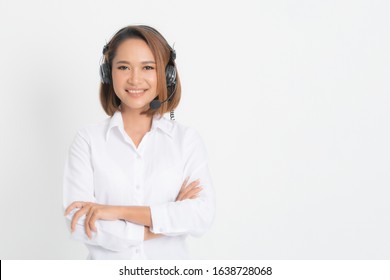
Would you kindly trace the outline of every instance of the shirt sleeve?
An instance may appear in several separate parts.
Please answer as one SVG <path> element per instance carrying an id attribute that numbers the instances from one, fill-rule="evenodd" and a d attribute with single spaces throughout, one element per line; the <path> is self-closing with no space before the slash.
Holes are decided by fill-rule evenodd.
<path id="1" fill-rule="evenodd" d="M 63 206 L 65 210 L 73 201 L 82 201 L 98 203 L 94 195 L 93 172 L 93 168 L 91 160 L 91 152 L 90 145 L 87 141 L 88 137 L 85 129 L 78 131 L 70 147 L 65 166 L 63 182 Z M 114 251 L 121 251 L 127 249 L 128 247 L 142 243 L 144 238 L 144 226 L 131 223 L 123 220 L 111 221 L 97 220 L 95 224 L 98 232 L 92 232 L 92 239 L 89 239 L 86 234 L 84 225 L 85 215 L 78 220 L 75 230 L 72 234 L 72 239 L 77 240 L 92 245 L 96 245 Z M 74 209 L 70 214 L 65 217 L 69 231 L 72 217 L 78 209 Z"/>
<path id="2" fill-rule="evenodd" d="M 213 222 L 215 214 L 215 194 L 213 189 L 212 182 L 208 166 L 208 158 L 205 146 L 199 135 L 196 131 L 191 129 L 187 134 L 183 141 L 184 169 L 185 177 L 189 176 L 189 183 L 200 178 L 200 185 L 204 189 L 199 193 L 199 197 L 195 199 L 188 199 L 176 202 L 171 202 L 150 206 L 151 212 L 152 224 L 151 231 L 154 233 L 160 233 L 169 236 L 174 236 L 184 234 L 190 234 L 194 236 L 199 236 L 205 233 L 210 227 Z"/>

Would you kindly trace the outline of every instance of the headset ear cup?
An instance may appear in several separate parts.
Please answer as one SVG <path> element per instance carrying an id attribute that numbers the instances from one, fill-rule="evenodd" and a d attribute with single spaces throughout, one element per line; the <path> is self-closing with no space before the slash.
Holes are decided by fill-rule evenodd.
<path id="1" fill-rule="evenodd" d="M 172 87 L 172 86 L 176 85 L 176 69 L 174 65 L 170 64 L 169 63 L 166 67 L 166 83 L 168 88 Z"/>
<path id="2" fill-rule="evenodd" d="M 107 63 L 102 63 L 100 67 L 100 74 L 101 80 L 103 84 L 111 84 L 111 68 L 109 64 Z"/>

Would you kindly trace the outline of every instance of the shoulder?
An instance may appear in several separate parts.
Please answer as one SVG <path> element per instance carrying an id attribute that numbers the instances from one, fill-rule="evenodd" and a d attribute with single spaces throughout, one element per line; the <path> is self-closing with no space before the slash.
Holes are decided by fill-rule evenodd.
<path id="1" fill-rule="evenodd" d="M 76 132 L 76 138 L 83 138 L 86 142 L 90 143 L 95 140 L 102 137 L 104 138 L 106 132 L 109 124 L 110 118 L 110 117 L 98 122 L 86 124 L 78 128 Z"/>
<path id="2" fill-rule="evenodd" d="M 167 118 L 164 118 L 164 122 L 166 123 L 167 130 L 175 141 L 202 141 L 201 137 L 198 131 L 194 128 L 184 124 L 176 120 L 174 121 Z"/>
<path id="3" fill-rule="evenodd" d="M 166 118 L 166 121 L 170 122 L 172 127 L 171 133 L 174 140 L 178 146 L 182 149 L 184 153 L 191 153 L 196 152 L 200 154 L 207 154 L 207 150 L 202 137 L 196 128 L 183 124 L 177 120 L 173 121 Z"/>

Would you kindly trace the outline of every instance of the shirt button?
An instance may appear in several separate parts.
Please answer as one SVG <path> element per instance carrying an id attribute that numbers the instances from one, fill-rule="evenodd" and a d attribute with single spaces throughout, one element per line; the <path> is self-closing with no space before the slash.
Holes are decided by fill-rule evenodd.
<path id="1" fill-rule="evenodd" d="M 140 189 L 140 185 L 136 185 L 136 189 L 139 190 Z"/>
<path id="2" fill-rule="evenodd" d="M 137 248 L 135 251 L 136 254 L 139 254 L 140 250 Z"/>

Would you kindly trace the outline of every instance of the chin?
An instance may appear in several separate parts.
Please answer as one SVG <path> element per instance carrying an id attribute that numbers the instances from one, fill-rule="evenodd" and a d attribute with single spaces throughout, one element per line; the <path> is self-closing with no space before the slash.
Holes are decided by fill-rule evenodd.
<path id="1" fill-rule="evenodd" d="M 122 101 L 122 108 L 125 107 L 130 110 L 144 111 L 148 110 L 150 106 L 149 103 L 136 104 L 134 103 L 123 103 Z"/>
<path id="2" fill-rule="evenodd" d="M 123 95 L 122 98 L 120 98 L 122 102 L 122 108 L 125 107 L 128 109 L 133 110 L 147 111 L 150 107 L 150 102 L 156 97 L 152 96 L 144 96 L 140 98 L 133 98 L 127 95 Z"/>

